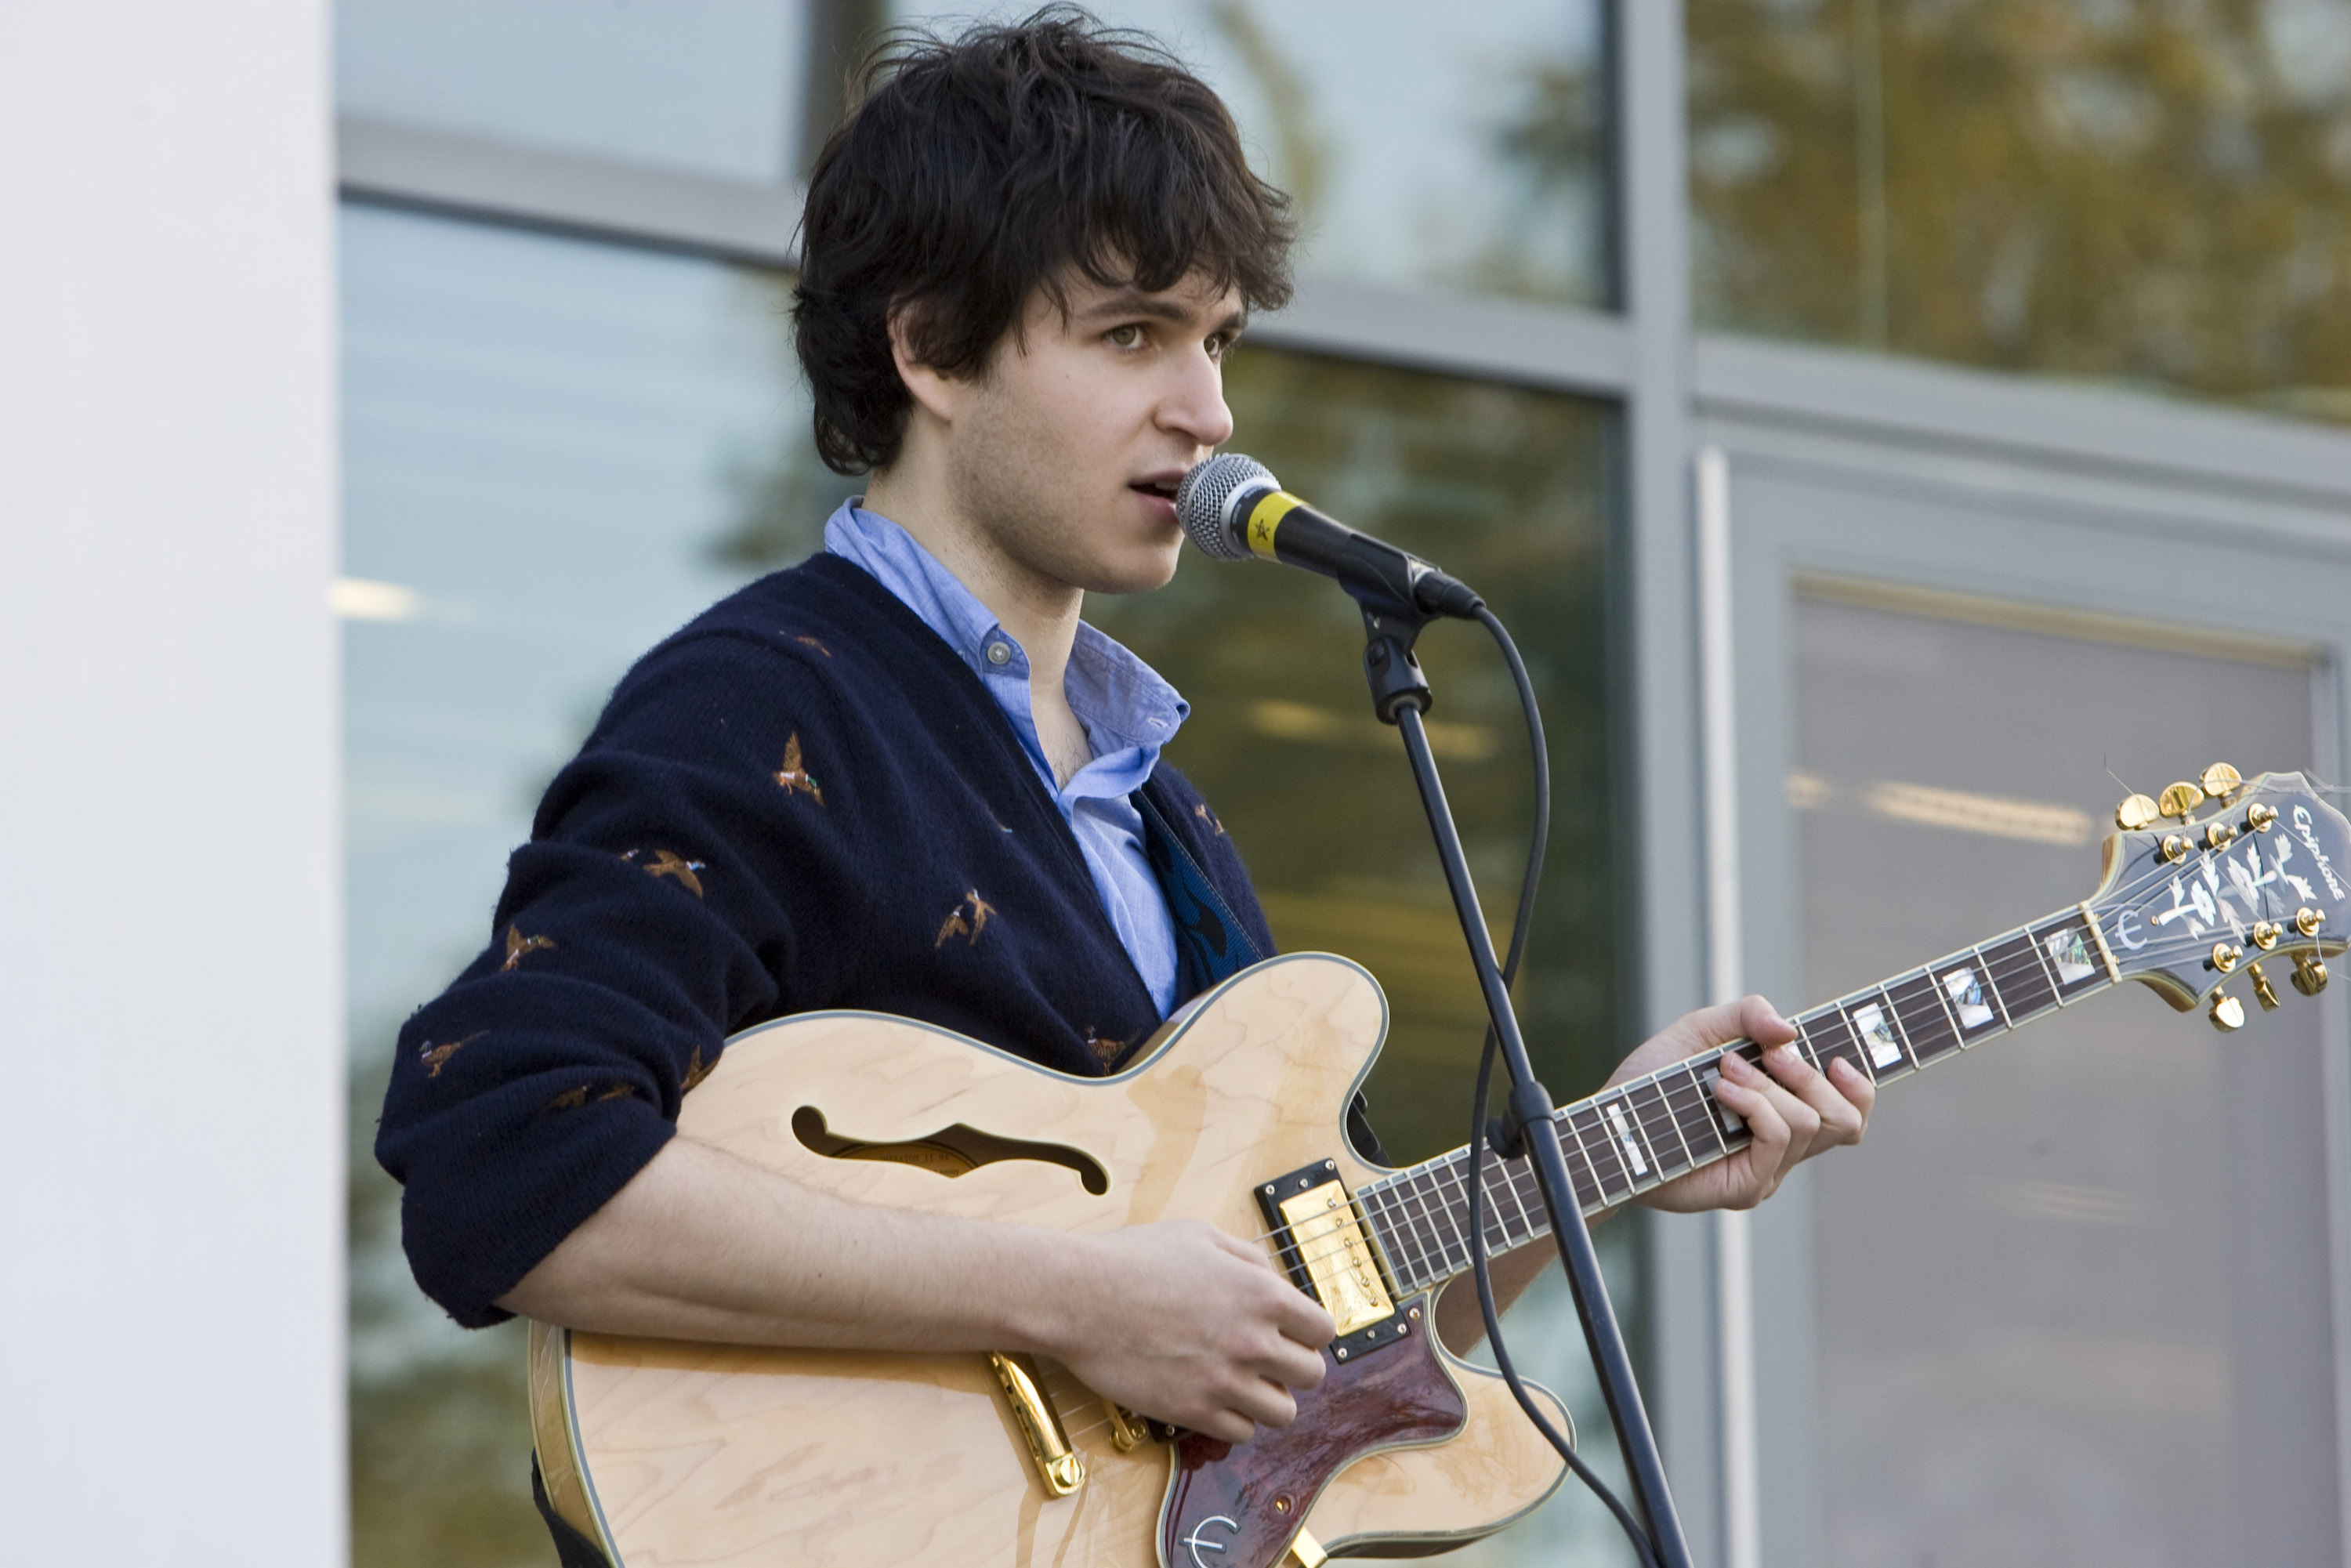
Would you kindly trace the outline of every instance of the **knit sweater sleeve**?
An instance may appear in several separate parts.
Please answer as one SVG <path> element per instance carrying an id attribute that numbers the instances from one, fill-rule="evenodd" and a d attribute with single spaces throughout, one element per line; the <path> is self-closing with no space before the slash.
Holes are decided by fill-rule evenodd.
<path id="1" fill-rule="evenodd" d="M 538 810 L 530 841 L 514 853 L 486 950 L 402 1029 L 375 1152 L 402 1187 L 402 1240 L 419 1285 L 464 1325 L 483 1326 L 509 1316 L 492 1303 L 641 1170 L 672 1136 L 682 1097 L 715 1064 L 726 1035 L 765 1017 L 829 1005 L 852 945 L 821 939 L 863 920 L 855 745 L 833 689 L 794 655 L 737 636 L 691 636 L 654 651 L 623 682 L 580 755 L 557 776 Z"/>

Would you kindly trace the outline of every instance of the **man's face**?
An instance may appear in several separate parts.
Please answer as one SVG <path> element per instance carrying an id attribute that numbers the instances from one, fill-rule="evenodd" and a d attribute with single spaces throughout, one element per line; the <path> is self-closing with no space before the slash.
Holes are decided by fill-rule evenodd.
<path id="1" fill-rule="evenodd" d="M 1245 320 L 1237 292 L 1211 290 L 1195 278 L 1158 294 L 1075 280 L 1067 287 L 1067 315 L 1041 292 L 1031 298 L 1020 329 L 1000 343 L 987 375 L 959 385 L 946 445 L 956 506 L 1009 568 L 1081 591 L 1123 594 L 1157 588 L 1173 577 L 1183 537 L 1172 500 L 1184 473 L 1231 435 L 1232 423 L 1221 390 L 1222 357 Z"/>

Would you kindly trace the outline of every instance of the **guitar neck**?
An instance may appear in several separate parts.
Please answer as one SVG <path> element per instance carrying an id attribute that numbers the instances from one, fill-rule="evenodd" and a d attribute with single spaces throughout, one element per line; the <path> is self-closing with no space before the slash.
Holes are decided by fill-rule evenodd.
<path id="1" fill-rule="evenodd" d="M 1798 1015 L 1796 1048 L 1819 1070 L 1842 1057 L 1881 1086 L 2119 982 L 2119 972 L 2086 905 L 2079 904 Z M 1587 1218 L 1736 1152 L 1751 1141 L 1742 1121 L 1715 1100 L 1718 1052 L 1694 1057 L 1562 1108 L 1554 1114 L 1579 1206 Z M 1404 1294 L 1417 1294 L 1469 1270 L 1467 1147 L 1367 1185 L 1355 1194 Z M 1529 1159 L 1489 1155 L 1484 1172 L 1484 1222 L 1489 1254 L 1499 1255 L 1548 1234 L 1551 1228 Z M 1756 1062 L 1763 1048 L 1741 1040 L 1723 1048 Z"/>

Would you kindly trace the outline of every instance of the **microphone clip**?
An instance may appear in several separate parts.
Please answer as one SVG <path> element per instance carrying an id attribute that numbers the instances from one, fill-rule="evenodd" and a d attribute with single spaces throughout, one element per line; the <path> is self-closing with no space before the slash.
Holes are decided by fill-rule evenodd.
<path id="1" fill-rule="evenodd" d="M 1363 610 L 1366 636 L 1364 666 L 1376 716 L 1386 725 L 1396 725 L 1399 714 L 1408 706 L 1425 716 L 1433 705 L 1433 694 L 1414 650 L 1418 634 L 1432 618 L 1416 608 L 1401 615 L 1365 604 Z"/>

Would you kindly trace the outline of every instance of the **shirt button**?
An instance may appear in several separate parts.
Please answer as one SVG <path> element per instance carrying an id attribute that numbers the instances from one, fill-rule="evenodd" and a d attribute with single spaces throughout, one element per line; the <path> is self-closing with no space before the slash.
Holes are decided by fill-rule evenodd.
<path id="1" fill-rule="evenodd" d="M 986 650 L 986 656 L 990 664 L 999 667 L 1008 664 L 1011 657 L 1011 650 L 1008 645 L 1000 642 L 987 643 Z"/>

